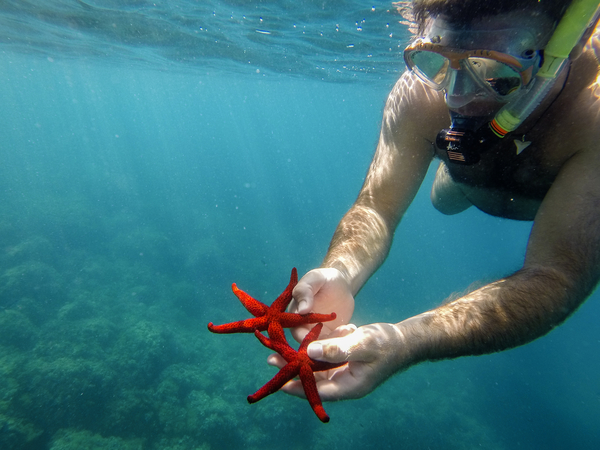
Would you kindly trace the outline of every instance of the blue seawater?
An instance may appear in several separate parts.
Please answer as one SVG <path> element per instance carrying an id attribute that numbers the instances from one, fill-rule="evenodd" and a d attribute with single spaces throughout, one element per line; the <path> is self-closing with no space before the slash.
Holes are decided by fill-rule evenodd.
<path id="1" fill-rule="evenodd" d="M 320 263 L 337 222 L 355 199 L 377 143 L 381 113 L 390 88 L 404 68 L 401 53 L 411 33 L 392 3 L 355 1 L 6 0 L 0 8 L 0 448 L 31 449 L 344 449 L 599 448 L 600 395 L 597 326 L 598 294 L 594 294 L 564 325 L 529 345 L 499 354 L 421 365 L 393 378 L 364 399 L 324 405 L 332 421 L 321 425 L 305 401 L 278 393 L 250 406 L 245 400 L 276 373 L 265 362 L 269 352 L 250 335 L 212 335 L 205 326 L 248 316 L 230 290 L 231 282 L 269 304 L 284 288 L 294 265 L 302 274 Z M 355 323 L 395 322 L 438 305 L 450 294 L 467 290 L 474 282 L 492 280 L 520 268 L 531 224 L 497 219 L 472 210 L 451 218 L 439 215 L 428 200 L 432 171 L 400 226 L 389 258 L 358 296 Z"/>

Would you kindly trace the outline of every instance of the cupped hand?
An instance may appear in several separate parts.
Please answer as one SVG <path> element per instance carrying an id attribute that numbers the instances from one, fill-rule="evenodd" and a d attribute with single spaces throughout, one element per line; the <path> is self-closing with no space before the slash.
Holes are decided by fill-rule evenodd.
<path id="1" fill-rule="evenodd" d="M 405 370 L 415 362 L 405 331 L 397 325 L 385 323 L 378 323 L 358 327 L 350 324 L 339 327 L 332 333 L 330 338 L 312 342 L 308 347 L 308 356 L 321 361 L 336 362 L 348 361 L 348 364 L 339 368 L 321 372 L 315 372 L 319 394 L 323 401 L 331 401 L 360 398 L 371 392 L 378 386 L 395 373 Z M 292 380 L 282 387 L 283 392 L 300 397 L 305 397 L 302 385 L 299 380 Z M 267 363 L 281 368 L 287 362 L 277 354 L 272 354 Z"/>
<path id="2" fill-rule="evenodd" d="M 354 309 L 354 299 L 348 283 L 339 270 L 332 268 L 318 268 L 310 271 L 301 278 L 292 293 L 293 299 L 289 308 L 290 312 L 305 314 L 312 312 L 327 314 L 335 312 L 337 316 L 334 321 L 324 323 L 322 336 L 327 336 L 338 326 L 349 323 Z M 315 324 L 310 324 L 292 329 L 292 335 L 300 343 L 304 337 Z"/>

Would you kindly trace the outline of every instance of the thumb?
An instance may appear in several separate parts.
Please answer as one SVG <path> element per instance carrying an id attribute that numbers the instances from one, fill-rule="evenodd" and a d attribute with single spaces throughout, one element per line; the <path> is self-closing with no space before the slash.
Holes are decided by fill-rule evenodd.
<path id="1" fill-rule="evenodd" d="M 358 333 L 353 333 L 346 336 L 311 342 L 307 348 L 307 355 L 313 359 L 326 362 L 336 363 L 348 361 L 357 358 L 352 358 L 353 351 L 360 347 L 357 339 Z"/>
<path id="2" fill-rule="evenodd" d="M 292 294 L 297 306 L 297 312 L 300 314 L 306 314 L 312 311 L 314 300 L 314 294 L 319 291 L 326 281 L 326 280 L 321 270 L 317 269 L 309 272 L 303 276 L 293 290 Z"/>

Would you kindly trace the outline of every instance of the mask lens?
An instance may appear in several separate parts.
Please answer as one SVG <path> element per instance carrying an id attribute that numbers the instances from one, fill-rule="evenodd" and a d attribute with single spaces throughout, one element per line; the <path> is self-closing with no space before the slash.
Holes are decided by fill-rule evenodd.
<path id="1" fill-rule="evenodd" d="M 412 51 L 409 57 L 413 71 L 422 79 L 440 90 L 447 75 L 449 64 L 449 60 L 440 54 L 429 51 L 417 51 Z"/>
<path id="2" fill-rule="evenodd" d="M 487 85 L 500 96 L 506 96 L 517 90 L 521 85 L 521 79 L 520 75 L 515 69 L 508 65 L 498 61 L 486 58 L 476 57 L 469 57 L 467 61 L 467 65 L 472 74 L 479 80 Z"/>

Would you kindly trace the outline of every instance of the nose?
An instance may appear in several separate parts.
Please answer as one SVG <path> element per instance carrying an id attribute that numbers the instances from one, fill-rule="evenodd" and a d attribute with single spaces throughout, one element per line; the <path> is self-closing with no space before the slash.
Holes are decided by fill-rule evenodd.
<path id="1" fill-rule="evenodd" d="M 475 82 L 467 71 L 465 70 L 450 69 L 448 76 L 449 77 L 445 91 L 445 96 L 446 104 L 451 108 L 460 108 L 473 100 L 477 95 L 481 89 Z"/>

